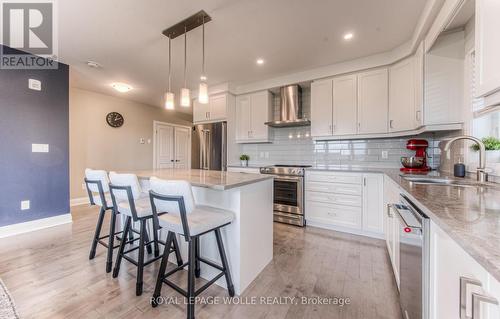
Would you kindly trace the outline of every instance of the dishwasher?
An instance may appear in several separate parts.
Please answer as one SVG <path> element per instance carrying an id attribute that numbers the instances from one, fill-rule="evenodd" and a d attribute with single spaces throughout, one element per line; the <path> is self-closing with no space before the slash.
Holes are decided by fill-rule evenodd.
<path id="1" fill-rule="evenodd" d="M 402 312 L 405 319 L 429 319 L 429 287 L 430 265 L 430 220 L 422 211 L 404 195 L 400 195 L 400 203 L 394 204 L 392 206 L 397 216 L 399 223 L 400 251 L 400 303 Z"/>

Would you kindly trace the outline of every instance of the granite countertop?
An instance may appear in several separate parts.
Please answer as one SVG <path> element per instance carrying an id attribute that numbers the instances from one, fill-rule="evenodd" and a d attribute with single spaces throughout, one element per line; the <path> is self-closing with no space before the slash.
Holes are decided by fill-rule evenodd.
<path id="1" fill-rule="evenodd" d="M 148 179 L 153 176 L 163 179 L 178 180 L 185 180 L 190 182 L 193 186 L 202 187 L 218 190 L 226 190 L 274 178 L 272 176 L 266 175 L 219 171 L 192 169 L 157 169 L 155 170 L 143 170 L 123 172 L 124 173 L 134 173 L 141 179 Z"/>
<path id="2" fill-rule="evenodd" d="M 347 166 L 341 167 L 314 167 L 310 170 L 324 170 L 354 172 L 364 172 L 383 173 L 397 183 L 410 199 L 419 207 L 441 228 L 493 276 L 500 282 L 500 184 L 489 183 L 485 186 L 476 186 L 470 187 L 418 184 L 407 181 L 403 178 L 398 168 L 351 167 Z M 453 176 L 433 171 L 426 175 L 440 176 L 448 178 L 454 178 Z"/>

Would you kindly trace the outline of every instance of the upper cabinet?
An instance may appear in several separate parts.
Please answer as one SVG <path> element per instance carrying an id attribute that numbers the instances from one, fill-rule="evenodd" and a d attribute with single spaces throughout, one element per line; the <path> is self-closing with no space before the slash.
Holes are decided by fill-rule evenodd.
<path id="1" fill-rule="evenodd" d="M 498 33 L 500 26 L 500 2 L 497 0 L 476 0 L 476 15 L 475 44 L 476 73 L 477 79 L 477 84 L 476 93 L 477 97 L 486 97 L 494 95 L 498 97 L 495 99 L 486 98 L 486 103 L 489 104 L 488 101 L 495 100 L 496 104 L 500 103 L 499 93 L 500 87 L 500 43 Z"/>
<path id="2" fill-rule="evenodd" d="M 319 81 L 314 81 L 311 85 L 311 135 L 317 137 L 328 136 L 332 136 L 333 124 L 333 81 L 330 79 L 327 80 Z"/>
<path id="3" fill-rule="evenodd" d="M 193 123 L 205 122 L 222 121 L 227 119 L 227 114 L 229 99 L 229 93 L 222 93 L 209 96 L 209 103 L 205 104 L 199 103 L 195 98 L 193 105 Z"/>
<path id="4" fill-rule="evenodd" d="M 236 143 L 256 143 L 269 142 L 271 138 L 270 133 L 270 127 L 263 123 L 271 121 L 272 117 L 272 94 L 268 91 L 261 91 L 256 93 L 241 95 L 236 98 L 236 106 L 235 127 Z"/>
<path id="5" fill-rule="evenodd" d="M 334 135 L 345 135 L 356 134 L 357 130 L 357 75 L 349 75 L 333 79 L 333 123 L 332 130 Z"/>
<path id="6" fill-rule="evenodd" d="M 416 123 L 417 114 L 415 109 L 416 99 L 416 87 L 415 64 L 415 58 L 411 57 L 391 66 L 389 70 L 389 132 L 395 132 L 415 129 Z"/>
<path id="7" fill-rule="evenodd" d="M 382 133 L 386 133 L 388 129 L 387 121 L 388 115 L 388 72 L 386 68 L 365 72 L 358 75 L 358 133 L 365 134 Z"/>

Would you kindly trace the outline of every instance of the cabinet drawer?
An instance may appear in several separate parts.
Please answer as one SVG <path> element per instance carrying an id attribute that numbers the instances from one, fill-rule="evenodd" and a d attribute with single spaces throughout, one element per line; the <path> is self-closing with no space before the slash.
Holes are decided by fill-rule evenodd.
<path id="1" fill-rule="evenodd" d="M 320 182 L 340 183 L 349 184 L 362 184 L 362 176 L 358 174 L 342 173 L 336 173 L 321 171 L 312 171 L 307 173 L 307 181 Z"/>
<path id="2" fill-rule="evenodd" d="M 361 228 L 361 208 L 337 205 L 312 201 L 307 201 L 306 206 L 306 220 L 309 219 L 324 223 L 359 229 Z"/>
<path id="3" fill-rule="evenodd" d="M 340 194 L 328 193 L 318 192 L 306 191 L 306 200 L 333 204 L 360 207 L 362 206 L 362 197 L 360 196 Z"/>
<path id="4" fill-rule="evenodd" d="M 357 184 L 349 184 L 335 183 L 313 182 L 307 182 L 306 185 L 306 191 L 320 192 L 333 193 L 351 195 L 358 195 L 358 196 L 362 194 L 362 186 Z"/>

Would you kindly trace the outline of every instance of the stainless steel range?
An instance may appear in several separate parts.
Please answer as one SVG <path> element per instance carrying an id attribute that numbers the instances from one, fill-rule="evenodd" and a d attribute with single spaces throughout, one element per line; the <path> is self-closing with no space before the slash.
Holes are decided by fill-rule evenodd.
<path id="1" fill-rule="evenodd" d="M 275 166 L 264 167 L 260 168 L 261 174 L 269 174 L 275 176 L 274 183 L 274 221 L 289 224 L 305 227 L 304 208 L 304 181 L 305 169 L 312 166 L 302 165 L 273 165 Z"/>

